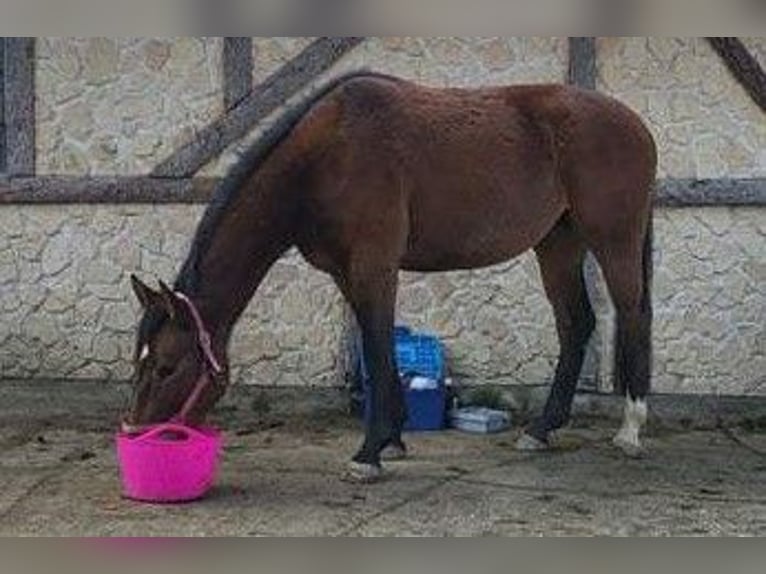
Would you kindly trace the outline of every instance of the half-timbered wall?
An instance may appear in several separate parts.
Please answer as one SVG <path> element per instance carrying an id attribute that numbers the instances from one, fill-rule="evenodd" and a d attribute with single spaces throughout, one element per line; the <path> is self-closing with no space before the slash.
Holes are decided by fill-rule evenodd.
<path id="1" fill-rule="evenodd" d="M 171 280 L 179 266 L 214 181 L 236 158 L 237 151 L 288 104 L 337 73 L 363 67 L 392 73 L 432 85 L 469 86 L 498 83 L 571 81 L 616 95 L 643 115 L 660 145 L 660 176 L 655 223 L 655 388 L 662 391 L 766 393 L 766 263 L 766 115 L 705 38 L 175 38 L 109 39 L 39 38 L 32 42 L 6 39 L 0 50 L 0 86 L 0 272 L 0 376 L 117 379 L 128 377 L 137 307 L 129 287 L 128 273 Z M 403 273 L 399 305 L 400 319 L 444 337 L 453 373 L 470 383 L 543 383 L 551 376 L 557 350 L 552 316 L 541 290 L 535 258 L 529 256 L 484 270 L 433 275 Z M 238 382 L 258 384 L 330 385 L 342 383 L 347 367 L 351 318 L 330 281 L 291 252 L 273 268 L 238 327 L 233 340 L 234 377 Z M 587 384 L 608 388 L 610 356 L 609 308 L 595 270 L 588 273 L 602 321 L 586 369 Z M 766 38 L 743 38 L 741 44 L 763 67 Z M 20 109 L 25 91 L 36 94 L 34 106 Z M 17 118 L 10 134 L 7 118 Z"/>

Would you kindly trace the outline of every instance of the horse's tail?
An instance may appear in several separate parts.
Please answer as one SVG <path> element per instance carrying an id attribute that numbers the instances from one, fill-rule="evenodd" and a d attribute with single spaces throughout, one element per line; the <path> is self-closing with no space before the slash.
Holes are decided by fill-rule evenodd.
<path id="1" fill-rule="evenodd" d="M 647 366 L 648 371 L 644 389 L 645 393 L 649 393 L 651 386 L 652 356 L 653 356 L 652 343 L 652 287 L 653 265 L 653 210 L 650 205 L 642 252 L 642 296 L 640 304 L 640 310 L 643 317 L 643 328 L 646 331 L 644 339 L 646 347 L 645 349 Z"/>
<path id="2" fill-rule="evenodd" d="M 651 314 L 652 310 L 651 293 L 653 270 L 653 211 L 650 207 L 646 228 L 642 252 L 642 270 L 643 274 L 642 281 L 642 291 L 641 308 L 642 312 Z"/>

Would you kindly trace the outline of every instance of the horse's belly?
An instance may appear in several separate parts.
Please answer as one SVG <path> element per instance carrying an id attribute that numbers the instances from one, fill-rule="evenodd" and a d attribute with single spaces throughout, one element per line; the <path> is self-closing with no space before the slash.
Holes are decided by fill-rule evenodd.
<path id="1" fill-rule="evenodd" d="M 474 138 L 474 146 L 456 144 L 428 150 L 409 165 L 409 232 L 406 252 L 401 263 L 403 269 L 434 271 L 482 267 L 502 262 L 521 254 L 538 243 L 548 232 L 566 208 L 566 199 L 559 185 L 552 157 L 546 145 L 532 134 L 527 138 L 529 146 L 512 145 L 516 140 L 497 138 Z"/>
<path id="2" fill-rule="evenodd" d="M 400 263 L 402 269 L 416 271 L 443 271 L 484 267 L 500 263 L 515 257 L 535 246 L 549 231 L 564 211 L 564 205 L 553 203 L 545 209 L 530 213 L 525 217 L 518 217 L 514 214 L 500 213 L 472 213 L 464 211 L 456 217 L 443 217 L 437 220 L 416 222 L 412 226 L 406 251 Z"/>
<path id="3" fill-rule="evenodd" d="M 529 246 L 519 249 L 495 250 L 490 253 L 475 253 L 468 250 L 430 250 L 426 252 L 414 250 L 406 254 L 401 261 L 400 268 L 407 271 L 434 272 L 481 268 L 504 262 L 517 256 L 527 250 Z"/>

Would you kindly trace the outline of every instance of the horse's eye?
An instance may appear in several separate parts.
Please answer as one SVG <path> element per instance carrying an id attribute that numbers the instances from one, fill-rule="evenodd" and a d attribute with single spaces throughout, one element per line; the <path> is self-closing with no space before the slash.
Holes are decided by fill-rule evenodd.
<path id="1" fill-rule="evenodd" d="M 157 370 L 157 374 L 160 379 L 165 379 L 171 376 L 172 375 L 174 370 L 173 367 L 167 366 L 160 366 Z"/>

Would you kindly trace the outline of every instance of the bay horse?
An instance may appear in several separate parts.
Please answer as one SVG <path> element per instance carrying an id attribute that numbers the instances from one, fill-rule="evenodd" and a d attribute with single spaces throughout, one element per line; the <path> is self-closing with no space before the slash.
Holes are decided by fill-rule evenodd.
<path id="1" fill-rule="evenodd" d="M 382 449 L 404 452 L 401 430 L 406 414 L 394 356 L 393 333 L 398 270 L 433 272 L 490 266 L 533 248 L 555 319 L 560 351 L 550 392 L 542 414 L 527 426 L 516 446 L 521 449 L 545 449 L 551 432 L 567 423 L 587 342 L 596 322 L 583 279 L 583 259 L 590 250 L 600 265 L 616 310 L 615 390 L 626 397 L 623 425 L 613 442 L 629 454 L 640 452 L 639 431 L 647 416 L 646 398 L 650 382 L 651 207 L 657 155 L 652 137 L 637 115 L 615 100 L 595 92 L 556 84 L 466 89 L 424 87 L 395 77 L 369 72 L 357 72 L 336 79 L 287 113 L 250 148 L 220 183 L 199 224 L 188 255 L 172 289 L 163 283 L 156 291 L 132 275 L 133 289 L 143 307 L 135 351 L 135 390 L 124 423 L 128 429 L 173 417 L 194 390 L 196 402 L 186 413 L 190 422 L 200 422 L 228 387 L 227 348 L 233 326 L 271 266 L 293 245 L 312 266 L 330 275 L 354 311 L 362 334 L 364 359 L 371 374 L 371 411 L 362 445 L 350 463 L 359 479 L 373 480 L 380 474 Z M 210 385 L 197 389 L 194 382 L 209 371 L 195 325 L 204 324 L 210 335 L 210 349 L 222 366 Z"/>

